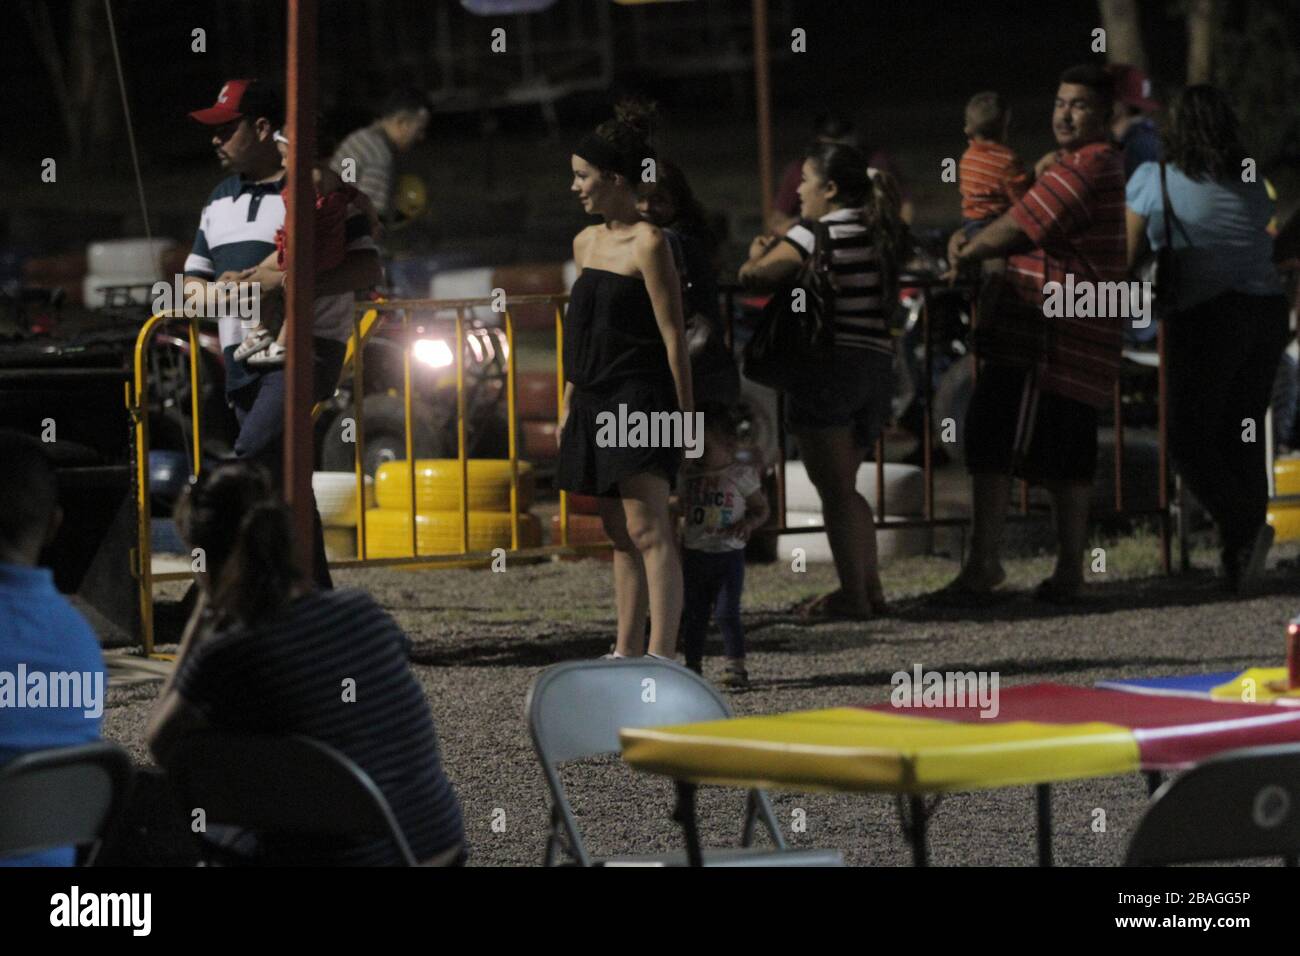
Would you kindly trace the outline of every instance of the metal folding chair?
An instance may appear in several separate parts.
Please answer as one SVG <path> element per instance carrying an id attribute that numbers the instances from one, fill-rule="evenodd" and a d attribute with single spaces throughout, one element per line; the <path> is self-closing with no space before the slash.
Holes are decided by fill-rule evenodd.
<path id="1" fill-rule="evenodd" d="M 560 763 L 620 752 L 619 729 L 627 727 L 647 727 L 731 718 L 732 714 L 724 698 L 707 682 L 679 664 L 644 657 L 624 660 L 576 661 L 547 668 L 531 684 L 525 707 L 531 738 L 552 796 L 551 819 L 544 860 L 546 866 L 557 865 L 557 851 L 562 849 L 579 865 L 685 865 L 686 853 L 593 858 L 586 848 L 559 775 Z M 842 866 L 841 853 L 827 850 L 789 851 L 764 791 L 749 790 L 740 848 L 705 852 L 702 859 L 706 866 Z M 761 820 L 775 847 L 774 851 L 752 848 L 755 825 Z"/>
<path id="2" fill-rule="evenodd" d="M 1209 759 L 1159 787 L 1129 844 L 1126 866 L 1149 866 L 1282 856 L 1289 867 L 1300 861 L 1300 743 L 1230 751 Z"/>
<path id="3" fill-rule="evenodd" d="M 21 755 L 0 768 L 0 858 L 68 845 L 88 848 L 81 865 L 91 866 L 100 848 L 121 815 L 133 772 L 128 754 L 114 743 L 100 742 L 35 751 Z"/>
<path id="4" fill-rule="evenodd" d="M 187 736 L 178 745 L 168 769 L 176 796 L 183 807 L 203 809 L 207 826 L 229 826 L 261 835 L 332 841 L 374 839 L 388 842 L 402 865 L 413 866 L 418 863 L 387 801 L 371 778 L 355 762 L 325 743 L 301 735 L 260 735 L 210 731 Z M 200 848 L 206 859 L 221 859 L 210 842 L 200 839 Z"/>

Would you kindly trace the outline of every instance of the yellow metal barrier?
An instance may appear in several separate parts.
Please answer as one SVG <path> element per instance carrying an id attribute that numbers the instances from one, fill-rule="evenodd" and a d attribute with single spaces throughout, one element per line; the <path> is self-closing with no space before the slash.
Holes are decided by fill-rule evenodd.
<path id="1" fill-rule="evenodd" d="M 464 358 L 467 309 L 493 306 L 493 298 L 449 300 L 388 300 L 358 304 L 344 362 L 344 375 L 350 368 L 354 383 L 352 405 L 354 420 L 357 533 L 356 560 L 330 561 L 330 568 L 401 566 L 418 568 L 488 562 L 496 555 L 491 551 L 471 551 Z M 459 552 L 419 553 L 413 416 L 411 311 L 455 311 L 455 366 L 457 405 L 457 460 L 460 476 L 459 515 L 461 523 Z M 357 360 L 367 339 L 380 327 L 383 312 L 401 311 L 403 333 L 403 401 L 405 412 L 405 448 L 409 482 L 410 557 L 368 558 L 364 461 L 365 447 L 364 421 L 365 363 Z M 148 347 L 159 328 L 171 320 L 188 322 L 190 357 L 191 413 L 194 439 L 193 474 L 201 470 L 200 393 L 198 319 L 167 312 L 152 316 L 140 329 L 134 350 L 134 385 L 128 385 L 126 400 L 133 424 L 136 458 L 138 525 L 137 546 L 132 556 L 132 569 L 137 578 L 141 618 L 142 641 L 146 655 L 154 655 L 153 585 L 161 582 L 192 579 L 193 572 L 153 573 L 148 462 L 149 440 L 148 405 Z M 526 295 L 507 298 L 503 315 L 506 344 L 508 451 L 510 482 L 511 557 L 528 558 L 597 554 L 608 549 L 608 544 L 569 545 L 568 537 L 568 501 L 565 492 L 560 493 L 560 541 L 554 545 L 520 548 L 518 433 L 515 340 L 512 305 L 546 304 L 555 306 L 557 407 L 563 404 L 563 310 L 567 295 Z M 313 419 L 321 413 L 323 402 L 313 409 Z M 430 323 L 451 321 L 433 318 Z"/>

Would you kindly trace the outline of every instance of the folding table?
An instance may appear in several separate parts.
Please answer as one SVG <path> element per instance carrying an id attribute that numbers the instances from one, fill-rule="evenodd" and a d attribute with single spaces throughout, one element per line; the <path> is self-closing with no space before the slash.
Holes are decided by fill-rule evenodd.
<path id="1" fill-rule="evenodd" d="M 1037 683 L 1001 690 L 997 717 L 983 719 L 976 707 L 897 708 L 889 704 L 837 708 L 661 727 L 621 730 L 622 757 L 634 768 L 675 778 L 678 795 L 676 818 L 682 823 L 692 864 L 700 859 L 694 795 L 699 784 L 798 790 L 822 790 L 890 793 L 910 803 L 910 821 L 904 821 L 917 866 L 927 863 L 925 795 L 1023 785 L 1037 786 L 1039 863 L 1052 865 L 1050 784 L 1060 781 L 1181 768 L 1225 750 L 1300 740 L 1300 709 Z"/>
<path id="2" fill-rule="evenodd" d="M 1252 668 L 1242 671 L 1215 672 L 1206 674 L 1106 680 L 1097 683 L 1097 688 L 1143 694 L 1192 697 L 1208 700 L 1229 701 L 1247 701 L 1253 698 L 1254 702 L 1275 704 L 1285 706 L 1300 706 L 1300 689 L 1290 690 L 1283 689 L 1287 676 L 1286 667 Z"/>

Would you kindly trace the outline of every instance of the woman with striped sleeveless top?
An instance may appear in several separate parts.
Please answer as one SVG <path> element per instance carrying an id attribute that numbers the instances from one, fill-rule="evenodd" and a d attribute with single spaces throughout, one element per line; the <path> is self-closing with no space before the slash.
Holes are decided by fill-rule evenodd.
<path id="1" fill-rule="evenodd" d="M 807 614 L 862 620 L 882 613 L 886 607 L 878 569 L 874 519 L 869 503 L 856 489 L 856 472 L 890 418 L 893 389 L 893 344 L 889 327 L 897 258 L 905 231 L 886 177 L 868 170 L 866 158 L 854 147 L 838 143 L 817 144 L 804 161 L 799 192 L 802 218 L 782 238 L 758 237 L 739 276 L 745 287 L 758 290 L 786 290 L 807 258 L 815 253 L 818 232 L 832 243 L 831 261 L 835 288 L 834 348 L 826 367 L 815 370 L 786 394 L 787 424 L 796 439 L 809 476 L 821 498 L 827 534 L 842 587 L 804 606 Z"/>

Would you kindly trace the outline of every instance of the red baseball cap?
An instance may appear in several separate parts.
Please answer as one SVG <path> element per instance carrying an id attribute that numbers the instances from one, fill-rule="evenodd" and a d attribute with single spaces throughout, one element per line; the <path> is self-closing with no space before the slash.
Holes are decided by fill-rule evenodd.
<path id="1" fill-rule="evenodd" d="M 1152 85 L 1149 76 L 1139 68 L 1129 65 L 1116 65 L 1113 69 L 1115 84 L 1115 98 L 1118 102 L 1145 112 L 1153 112 L 1161 108 L 1161 103 L 1152 96 Z"/>
<path id="2" fill-rule="evenodd" d="M 246 116 L 252 118 L 264 116 L 275 126 L 279 127 L 283 118 L 278 96 L 254 79 L 234 79 L 228 81 L 221 87 L 215 103 L 211 107 L 190 112 L 189 116 L 201 124 L 215 126 L 222 125 Z"/>

